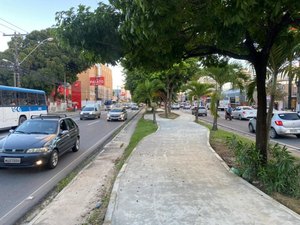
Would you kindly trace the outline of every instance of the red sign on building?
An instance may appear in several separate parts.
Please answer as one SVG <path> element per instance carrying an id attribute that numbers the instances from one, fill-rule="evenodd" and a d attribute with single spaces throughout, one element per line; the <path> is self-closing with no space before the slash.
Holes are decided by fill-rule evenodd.
<path id="1" fill-rule="evenodd" d="M 104 85 L 104 77 L 102 76 L 100 77 L 90 77 L 90 86 L 91 86 L 101 85 L 99 86 Z"/>
<path id="2" fill-rule="evenodd" d="M 76 82 L 72 84 L 72 101 L 75 107 L 76 104 L 77 109 L 81 109 L 82 105 L 81 107 L 81 83 L 80 81 L 76 81 Z"/>

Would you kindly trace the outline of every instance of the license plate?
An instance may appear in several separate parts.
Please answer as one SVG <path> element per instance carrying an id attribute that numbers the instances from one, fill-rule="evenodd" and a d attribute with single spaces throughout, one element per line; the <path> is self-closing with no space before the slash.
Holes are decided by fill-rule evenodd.
<path id="1" fill-rule="evenodd" d="M 4 163 L 21 163 L 21 158 L 4 158 Z"/>
<path id="2" fill-rule="evenodd" d="M 300 130 L 294 129 L 290 129 L 290 133 L 299 133 L 300 131 Z"/>

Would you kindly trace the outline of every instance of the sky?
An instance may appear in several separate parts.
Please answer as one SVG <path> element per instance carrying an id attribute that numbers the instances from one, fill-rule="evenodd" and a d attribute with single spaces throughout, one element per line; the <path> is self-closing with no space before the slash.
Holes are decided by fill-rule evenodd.
<path id="1" fill-rule="evenodd" d="M 51 27 L 56 24 L 55 17 L 56 12 L 69 10 L 72 7 L 76 8 L 80 4 L 85 5 L 90 7 L 92 11 L 97 8 L 99 0 L 0 0 L 0 51 L 3 51 L 8 48 L 7 43 L 10 39 L 10 37 L 4 35 L 14 34 L 14 32 L 24 34 L 32 32 L 34 30 L 42 30 Z M 113 83 L 114 89 L 123 85 L 122 66 L 117 66 L 113 67 L 109 66 L 112 70 L 113 76 Z M 108 0 L 104 0 L 103 3 L 108 3 Z"/>

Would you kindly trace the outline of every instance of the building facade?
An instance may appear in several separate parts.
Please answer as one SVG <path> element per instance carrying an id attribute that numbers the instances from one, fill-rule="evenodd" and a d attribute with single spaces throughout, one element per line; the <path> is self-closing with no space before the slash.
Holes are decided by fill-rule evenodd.
<path id="1" fill-rule="evenodd" d="M 78 74 L 78 82 L 80 83 L 81 95 L 81 101 L 84 102 L 84 101 L 89 102 L 94 101 L 92 102 L 98 101 L 103 102 L 106 100 L 112 99 L 113 97 L 113 86 L 112 73 L 111 69 L 106 66 L 102 64 L 96 64 L 82 73 Z"/>

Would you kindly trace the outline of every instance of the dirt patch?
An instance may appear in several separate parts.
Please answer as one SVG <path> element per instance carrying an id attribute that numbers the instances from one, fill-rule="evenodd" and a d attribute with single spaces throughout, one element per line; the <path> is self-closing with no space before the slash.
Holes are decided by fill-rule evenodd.
<path id="1" fill-rule="evenodd" d="M 179 115 L 175 113 L 172 112 L 168 114 L 166 118 L 166 116 L 165 113 L 159 113 L 158 116 L 162 117 L 160 118 L 172 119 L 176 119 Z"/>

